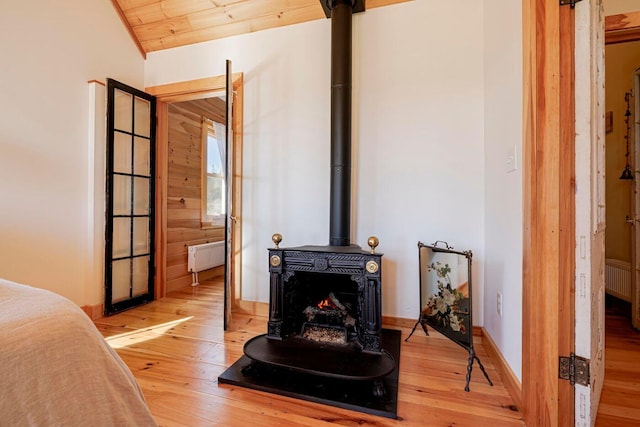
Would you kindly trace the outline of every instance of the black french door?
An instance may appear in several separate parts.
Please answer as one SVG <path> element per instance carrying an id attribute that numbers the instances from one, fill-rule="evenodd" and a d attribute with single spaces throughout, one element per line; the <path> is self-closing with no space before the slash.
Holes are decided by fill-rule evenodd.
<path id="1" fill-rule="evenodd" d="M 107 100 L 106 231 L 105 264 L 105 315 L 111 314 L 154 300 L 154 240 L 155 160 L 156 99 L 151 95 L 111 79 L 107 79 Z"/>

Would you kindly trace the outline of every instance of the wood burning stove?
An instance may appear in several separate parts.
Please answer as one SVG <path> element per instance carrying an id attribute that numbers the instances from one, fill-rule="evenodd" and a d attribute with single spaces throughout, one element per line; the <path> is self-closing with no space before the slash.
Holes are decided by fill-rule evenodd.
<path id="1" fill-rule="evenodd" d="M 382 254 L 376 254 L 374 250 L 369 253 L 362 251 L 358 246 L 304 246 L 299 248 L 281 249 L 277 247 L 269 250 L 270 270 L 270 306 L 267 338 L 281 340 L 290 337 L 308 337 L 309 331 L 326 332 L 328 343 L 350 345 L 365 352 L 380 353 L 382 349 L 380 340 L 381 332 L 381 262 Z M 339 334 L 344 337 L 343 341 L 328 338 Z M 328 309 L 317 306 L 327 299 Z"/>
<path id="2" fill-rule="evenodd" d="M 342 246 L 307 246 L 288 248 L 279 248 L 281 237 L 274 234 L 275 247 L 269 249 L 270 295 L 267 333 L 251 339 L 244 344 L 244 356 L 222 374 L 218 381 L 373 414 L 391 418 L 397 418 L 398 362 L 400 347 L 400 332 L 382 328 L 381 304 L 382 284 L 382 254 L 375 252 L 377 238 L 370 238 L 371 251 L 364 251 L 356 245 Z"/>
<path id="3" fill-rule="evenodd" d="M 374 237 L 370 238 L 371 249 L 368 253 L 356 245 L 344 246 L 306 246 L 291 248 L 280 248 L 281 235 L 277 234 L 273 237 L 275 247 L 269 250 L 270 290 L 270 301 L 268 333 L 249 340 L 244 347 L 244 354 L 259 366 L 277 367 L 321 377 L 371 383 L 370 393 L 380 399 L 386 392 L 381 380 L 396 368 L 395 360 L 382 346 L 381 283 L 381 268 L 382 254 L 374 252 L 379 240 Z M 249 376 L 256 366 L 252 365 L 245 371 Z"/>
<path id="4" fill-rule="evenodd" d="M 268 329 L 266 334 L 251 339 L 244 346 L 245 356 L 219 377 L 219 381 L 396 418 L 398 369 L 396 360 L 400 350 L 400 331 L 383 330 L 381 313 L 382 255 L 375 252 L 378 238 L 369 237 L 370 252 L 350 243 L 351 179 L 351 23 L 352 13 L 365 11 L 365 0 L 320 0 L 325 13 L 331 20 L 331 157 L 329 245 L 280 248 L 281 235 L 273 234 L 274 247 L 269 250 L 270 295 Z"/>

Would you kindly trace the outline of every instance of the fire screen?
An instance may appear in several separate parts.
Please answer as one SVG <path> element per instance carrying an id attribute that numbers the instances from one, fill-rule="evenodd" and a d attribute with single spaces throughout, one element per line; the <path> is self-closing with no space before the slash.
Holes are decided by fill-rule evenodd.
<path id="1" fill-rule="evenodd" d="M 465 391 L 469 391 L 469 384 L 473 361 L 476 360 L 490 385 L 493 385 L 473 348 L 472 293 L 472 277 L 471 273 L 472 259 L 472 251 L 456 251 L 445 242 L 437 241 L 431 246 L 418 241 L 419 257 L 420 303 L 420 313 L 418 319 L 406 341 L 412 336 L 419 324 L 428 335 L 427 325 L 431 327 L 467 350 L 469 354 Z"/>

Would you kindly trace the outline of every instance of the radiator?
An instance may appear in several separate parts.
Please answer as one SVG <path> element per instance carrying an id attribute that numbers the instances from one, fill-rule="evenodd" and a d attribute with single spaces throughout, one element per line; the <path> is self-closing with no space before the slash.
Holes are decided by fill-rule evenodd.
<path id="1" fill-rule="evenodd" d="M 192 273 L 193 281 L 192 286 L 196 286 L 199 285 L 198 276 L 198 272 L 210 269 L 219 266 L 224 265 L 225 261 L 225 241 L 220 241 L 218 242 L 207 243 L 203 244 L 190 246 L 188 248 L 188 271 Z"/>
<path id="2" fill-rule="evenodd" d="M 631 267 L 629 262 L 612 259 L 606 259 L 605 266 L 605 286 L 606 292 L 618 298 L 631 302 L 632 293 L 631 286 Z"/>

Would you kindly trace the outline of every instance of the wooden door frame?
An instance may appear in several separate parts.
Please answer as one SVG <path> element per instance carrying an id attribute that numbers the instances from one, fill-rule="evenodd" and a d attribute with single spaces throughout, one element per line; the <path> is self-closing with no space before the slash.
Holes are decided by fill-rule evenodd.
<path id="1" fill-rule="evenodd" d="M 640 329 L 640 316 L 638 312 L 640 309 L 639 292 L 640 282 L 638 279 L 638 271 L 640 266 L 639 257 L 640 246 L 638 243 L 638 224 L 637 220 L 640 213 L 640 204 L 639 200 L 640 196 L 640 183 L 635 179 L 631 184 L 630 199 L 630 215 L 633 222 L 629 232 L 631 243 L 630 265 L 631 273 L 631 323 L 634 328 Z M 638 169 L 640 154 L 639 146 L 640 142 L 638 132 L 640 121 L 640 110 L 637 95 L 633 100 L 634 105 L 632 119 L 633 117 L 633 126 L 632 141 L 628 142 L 633 154 L 631 164 L 634 171 L 634 177 L 636 177 L 635 170 Z M 633 78 L 633 84 L 632 88 L 638 93 L 640 88 L 640 70 L 636 69 Z"/>
<path id="2" fill-rule="evenodd" d="M 575 249 L 575 188 L 573 180 L 575 173 L 575 142 L 574 129 L 575 107 L 573 79 L 575 70 L 574 57 L 574 10 L 569 6 L 560 6 L 558 1 L 540 0 L 523 0 L 523 226 L 523 331 L 522 398 L 527 425 L 568 426 L 574 424 L 574 407 L 573 390 L 568 381 L 558 380 L 558 363 L 560 355 L 568 355 L 573 349 L 573 333 Z"/>
<path id="3" fill-rule="evenodd" d="M 224 92 L 226 87 L 226 75 L 213 77 L 176 83 L 148 87 L 144 90 L 157 98 L 157 114 L 156 189 L 156 198 L 155 202 L 156 212 L 156 270 L 155 293 L 157 299 L 166 296 L 167 240 L 167 210 L 168 200 L 167 196 L 168 176 L 168 103 L 207 98 L 216 93 Z M 234 151 L 233 197 L 232 214 L 236 219 L 231 231 L 232 247 L 233 252 L 231 270 L 232 274 L 231 295 L 232 309 L 241 296 L 241 277 L 242 187 L 241 183 L 242 175 L 243 107 L 243 73 L 233 73 L 232 78 L 235 97 L 234 102 L 233 129 Z"/>
<path id="4" fill-rule="evenodd" d="M 573 181 L 575 173 L 575 96 L 574 79 L 575 23 L 574 10 L 569 6 L 560 6 L 558 1 L 523 0 L 523 87 L 524 174 L 523 209 L 523 354 L 522 377 L 523 408 L 528 425 L 559 426 L 574 425 L 574 392 L 568 381 L 558 380 L 558 358 L 573 351 L 574 346 L 575 290 L 574 279 L 575 261 L 575 185 Z M 640 12 L 605 17 L 606 44 L 640 40 Z"/>
<path id="5" fill-rule="evenodd" d="M 640 11 L 621 14 L 605 16 L 605 44 L 613 44 L 640 40 Z"/>

